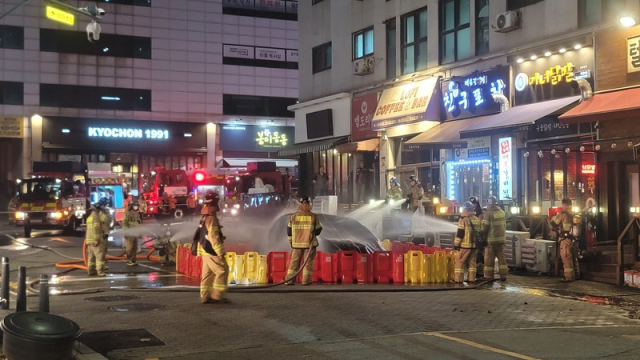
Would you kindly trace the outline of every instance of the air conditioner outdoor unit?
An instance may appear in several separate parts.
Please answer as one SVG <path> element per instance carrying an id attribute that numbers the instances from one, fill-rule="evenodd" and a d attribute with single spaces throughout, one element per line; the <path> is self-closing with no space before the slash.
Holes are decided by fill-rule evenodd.
<path id="1" fill-rule="evenodd" d="M 495 31 L 504 33 L 512 31 L 520 28 L 519 19 L 520 15 L 519 11 L 508 11 L 501 14 L 496 17 Z"/>
<path id="2" fill-rule="evenodd" d="M 356 60 L 354 63 L 354 74 L 356 75 L 360 75 L 360 76 L 369 74 L 373 72 L 375 67 L 375 59 L 371 57 L 370 58 L 360 59 Z"/>
<path id="3" fill-rule="evenodd" d="M 527 239 L 522 246 L 522 262 L 528 271 L 543 273 L 551 273 L 554 269 L 556 254 L 556 244 L 554 241 L 533 239 Z"/>
<path id="4" fill-rule="evenodd" d="M 506 231 L 505 254 L 508 266 L 514 268 L 523 268 L 524 266 L 522 260 L 522 247 L 525 242 L 530 236 L 529 232 L 511 231 Z"/>

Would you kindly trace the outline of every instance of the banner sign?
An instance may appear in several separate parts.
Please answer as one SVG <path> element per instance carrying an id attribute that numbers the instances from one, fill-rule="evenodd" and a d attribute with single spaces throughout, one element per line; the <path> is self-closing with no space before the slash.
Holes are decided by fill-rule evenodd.
<path id="1" fill-rule="evenodd" d="M 351 115 L 352 119 L 351 124 L 351 136 L 352 142 L 370 139 L 377 137 L 377 132 L 372 130 L 372 120 L 375 113 L 378 101 L 378 93 L 373 93 L 362 96 L 353 98 L 351 108 Z"/>
<path id="2" fill-rule="evenodd" d="M 510 94 L 509 79 L 509 67 L 501 67 L 496 69 L 474 74 L 464 77 L 456 77 L 442 83 L 443 118 L 446 120 L 452 120 L 487 115 L 500 112 L 500 104 L 495 102 L 492 96 L 494 94 L 501 94 L 509 98 Z"/>
<path id="3" fill-rule="evenodd" d="M 512 170 L 512 156 L 513 150 L 512 145 L 512 138 L 500 138 L 499 141 L 500 152 L 499 159 L 499 200 L 512 200 L 513 196 L 513 190 L 512 181 L 513 177 Z"/>
<path id="4" fill-rule="evenodd" d="M 0 117 L 0 138 L 24 138 L 24 118 L 20 117 Z"/>

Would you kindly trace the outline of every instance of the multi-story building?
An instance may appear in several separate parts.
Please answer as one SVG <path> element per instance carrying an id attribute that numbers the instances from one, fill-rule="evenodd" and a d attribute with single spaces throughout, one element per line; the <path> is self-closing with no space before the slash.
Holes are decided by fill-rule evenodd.
<path id="1" fill-rule="evenodd" d="M 509 211 L 539 213 L 559 204 L 563 197 L 573 198 L 581 207 L 595 198 L 594 147 L 587 144 L 597 135 L 592 123 L 565 125 L 559 123 L 558 116 L 590 95 L 596 75 L 594 34 L 606 27 L 619 26 L 618 17 L 622 12 L 639 8 L 636 0 L 591 1 L 581 0 L 554 1 L 546 0 L 366 0 L 360 1 L 314 0 L 300 4 L 299 16 L 307 20 L 299 23 L 300 51 L 300 103 L 290 107 L 295 113 L 296 148 L 280 155 L 299 155 L 301 184 L 306 183 L 320 165 L 327 167 L 333 192 L 345 203 L 384 198 L 390 177 L 398 177 L 404 189 L 409 175 L 417 176 L 430 197 L 440 197 L 443 203 L 460 203 L 476 195 L 483 201 L 492 194 L 497 196 Z M 359 186 L 366 186 L 364 199 L 359 199 Z M 304 191 L 312 192 L 310 184 Z"/>
<path id="2" fill-rule="evenodd" d="M 135 190 L 140 176 L 155 166 L 189 170 L 201 168 L 244 167 L 248 159 L 267 157 L 282 147 L 293 143 L 293 113 L 286 109 L 298 100 L 298 70 L 297 1 L 229 0 L 104 0 L 96 3 L 107 12 L 99 22 L 102 29 L 99 40 L 90 42 L 85 28 L 91 19 L 77 15 L 72 26 L 52 21 L 46 17 L 46 3 L 34 0 L 0 21 L 0 114 L 5 128 L 14 130 L 0 133 L 1 173 L 0 186 L 2 197 L 12 191 L 12 181 L 30 171 L 32 161 L 53 161 L 70 160 L 111 163 L 114 171 L 124 174 Z M 5 0 L 0 5 L 0 14 L 7 12 L 21 1 Z M 83 7 L 96 2 L 70 0 L 69 5 Z"/>

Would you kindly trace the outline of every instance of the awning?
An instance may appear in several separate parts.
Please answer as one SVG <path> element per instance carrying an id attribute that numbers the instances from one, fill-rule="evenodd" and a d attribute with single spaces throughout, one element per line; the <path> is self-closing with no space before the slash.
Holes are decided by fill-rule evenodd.
<path id="1" fill-rule="evenodd" d="M 276 162 L 276 167 L 288 167 L 292 168 L 299 164 L 297 160 L 283 159 L 259 158 L 261 159 L 236 158 L 223 158 L 220 168 L 246 168 L 248 162 Z"/>
<path id="2" fill-rule="evenodd" d="M 575 96 L 560 99 L 519 106 L 513 107 L 506 111 L 496 115 L 491 116 L 483 121 L 475 124 L 460 132 L 462 138 L 468 138 L 489 135 L 496 132 L 496 130 L 503 131 L 510 128 L 516 128 L 521 126 L 534 124 L 536 120 L 551 114 L 557 113 L 580 100 L 581 96 Z"/>
<path id="3" fill-rule="evenodd" d="M 421 145 L 421 147 L 438 148 L 466 148 L 467 141 L 460 138 L 460 132 L 475 125 L 483 122 L 493 116 L 489 115 L 470 119 L 448 121 L 440 124 L 427 131 L 420 134 L 408 141 L 404 144 L 411 145 Z"/>
<path id="4" fill-rule="evenodd" d="M 387 89 L 382 92 L 371 125 L 373 130 L 381 130 L 395 126 L 414 123 L 427 120 L 440 120 L 440 102 L 437 95 L 436 88 L 440 77 L 433 77 L 421 81 L 408 83 Z"/>
<path id="5" fill-rule="evenodd" d="M 361 141 L 348 143 L 335 146 L 336 150 L 341 153 L 354 153 L 360 151 L 375 151 L 379 146 L 380 140 L 378 137 L 373 139 L 365 140 Z"/>
<path id="6" fill-rule="evenodd" d="M 335 138 L 311 142 L 297 144 L 293 146 L 288 149 L 284 150 L 278 152 L 278 156 L 284 157 L 291 156 L 319 151 L 329 150 L 340 144 L 347 142 L 347 137 L 342 137 L 338 138 Z"/>
<path id="7" fill-rule="evenodd" d="M 631 89 L 623 90 L 613 92 L 597 94 L 567 112 L 559 117 L 561 123 L 566 124 L 593 122 L 604 120 L 608 120 L 632 117 L 640 115 L 640 88 L 635 88 Z"/>

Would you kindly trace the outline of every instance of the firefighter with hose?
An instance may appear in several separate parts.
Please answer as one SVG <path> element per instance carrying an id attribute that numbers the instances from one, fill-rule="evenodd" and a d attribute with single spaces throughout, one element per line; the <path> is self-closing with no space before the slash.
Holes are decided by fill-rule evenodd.
<path id="1" fill-rule="evenodd" d="M 224 240 L 225 238 L 221 231 L 222 227 L 220 224 L 216 214 L 219 210 L 218 204 L 220 199 L 218 194 L 214 192 L 209 192 L 205 197 L 204 204 L 201 214 L 203 215 L 200 221 L 199 242 L 197 253 L 202 259 L 202 276 L 200 286 L 200 299 L 203 304 L 216 303 L 230 303 L 226 297 L 229 268 L 225 255 Z"/>
<path id="2" fill-rule="evenodd" d="M 309 197 L 303 196 L 300 201 L 300 205 L 298 211 L 291 216 L 288 223 L 287 231 L 288 239 L 292 248 L 291 259 L 287 274 L 287 280 L 286 285 L 294 285 L 295 280 L 293 278 L 298 271 L 302 259 L 307 259 L 303 270 L 302 285 L 311 285 L 312 279 L 314 261 L 317 251 L 318 242 L 317 237 L 321 233 L 322 229 L 318 216 L 312 212 Z"/>

